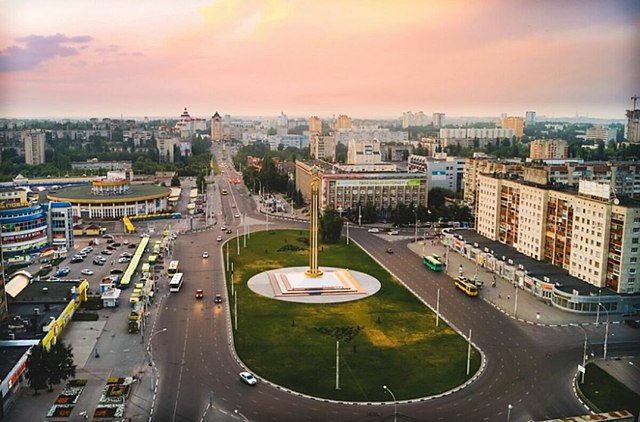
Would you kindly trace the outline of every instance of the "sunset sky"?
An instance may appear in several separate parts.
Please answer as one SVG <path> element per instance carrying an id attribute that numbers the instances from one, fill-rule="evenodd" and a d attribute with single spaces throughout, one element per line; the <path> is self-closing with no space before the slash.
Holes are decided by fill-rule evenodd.
<path id="1" fill-rule="evenodd" d="M 588 116 L 622 119 L 634 93 L 640 95 L 640 1 L 563 1 L 329 0 L 107 0 L 0 0 L 0 117 L 105 117 L 178 116 L 185 106 L 193 116 L 210 116 L 216 111 L 237 116 L 286 114 L 293 116 L 347 114 L 353 117 L 398 117 L 405 111 L 443 112 L 450 116 L 496 116 L 503 112 L 523 116 L 528 109 L 547 116 Z"/>

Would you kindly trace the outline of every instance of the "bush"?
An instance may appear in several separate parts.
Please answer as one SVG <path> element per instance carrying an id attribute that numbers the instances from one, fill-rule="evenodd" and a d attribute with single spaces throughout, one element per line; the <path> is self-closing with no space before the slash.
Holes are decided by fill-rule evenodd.
<path id="1" fill-rule="evenodd" d="M 100 297 L 101 296 L 95 296 L 93 297 L 88 297 L 87 301 L 86 302 L 82 302 L 81 307 L 82 308 L 88 310 L 101 310 L 103 307 L 103 303 Z"/>

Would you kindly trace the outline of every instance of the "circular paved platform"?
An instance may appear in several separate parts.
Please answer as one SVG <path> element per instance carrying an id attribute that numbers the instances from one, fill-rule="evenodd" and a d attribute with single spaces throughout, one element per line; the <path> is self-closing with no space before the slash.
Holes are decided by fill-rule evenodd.
<path id="1" fill-rule="evenodd" d="M 380 282 L 375 278 L 365 273 L 352 270 L 348 270 L 351 275 L 360 285 L 365 293 L 347 294 L 318 294 L 302 296 L 276 296 L 273 288 L 269 279 L 269 273 L 275 271 L 280 272 L 284 271 L 299 272 L 304 272 L 309 267 L 290 267 L 272 270 L 257 274 L 248 281 L 248 287 L 254 292 L 263 296 L 283 301 L 303 303 L 336 303 L 352 301 L 362 299 L 370 296 L 376 293 L 381 287 Z M 319 267 L 323 271 L 339 270 L 338 268 L 330 267 Z"/>

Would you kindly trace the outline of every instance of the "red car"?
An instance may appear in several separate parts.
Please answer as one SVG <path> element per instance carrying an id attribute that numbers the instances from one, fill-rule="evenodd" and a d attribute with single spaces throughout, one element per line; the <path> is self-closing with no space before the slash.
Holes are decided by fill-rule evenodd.
<path id="1" fill-rule="evenodd" d="M 202 299 L 203 297 L 203 289 L 197 289 L 195 295 L 196 299 Z"/>

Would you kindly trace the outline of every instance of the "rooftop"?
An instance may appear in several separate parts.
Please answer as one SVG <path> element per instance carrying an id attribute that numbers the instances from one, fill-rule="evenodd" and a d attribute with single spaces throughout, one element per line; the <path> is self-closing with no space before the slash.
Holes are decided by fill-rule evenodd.
<path id="1" fill-rule="evenodd" d="M 91 194 L 91 186 L 86 185 L 84 186 L 76 186 L 63 188 L 47 195 L 47 199 L 61 201 L 91 201 L 103 203 L 118 202 L 125 202 L 151 196 L 156 197 L 169 196 L 171 192 L 170 188 L 161 186 L 151 185 L 130 185 L 127 194 L 108 196 L 100 196 Z"/>

